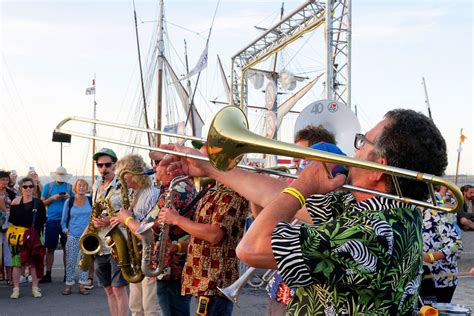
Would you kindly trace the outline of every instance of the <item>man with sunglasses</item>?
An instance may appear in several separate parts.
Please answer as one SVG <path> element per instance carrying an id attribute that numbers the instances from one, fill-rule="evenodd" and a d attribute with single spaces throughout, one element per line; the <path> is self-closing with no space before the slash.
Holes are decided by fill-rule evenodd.
<path id="1" fill-rule="evenodd" d="M 287 309 L 288 315 L 345 314 L 375 314 L 380 315 L 409 314 L 414 311 L 419 289 L 422 264 L 422 217 L 419 210 L 411 204 L 390 200 L 373 194 L 356 191 L 344 192 L 337 191 L 346 181 L 351 185 L 381 192 L 395 194 L 395 188 L 390 176 L 382 172 L 352 167 L 347 177 L 339 174 L 329 179 L 326 166 L 332 169 L 333 165 L 315 161 L 302 172 L 299 178 L 288 186 L 278 180 L 236 169 L 226 172 L 216 171 L 208 163 L 181 157 L 169 157 L 159 163 L 161 168 L 174 175 L 184 173 L 194 176 L 209 176 L 225 184 L 253 202 L 264 207 L 237 248 L 238 257 L 248 265 L 260 268 L 278 269 L 287 285 L 298 288 Z M 441 134 L 432 121 L 422 114 L 409 110 L 398 109 L 388 112 L 382 121 L 364 135 L 358 134 L 354 140 L 356 159 L 442 176 L 447 165 L 446 144 Z M 423 201 L 428 196 L 428 188 L 424 183 L 398 178 L 399 185 L 404 196 Z M 297 211 L 306 208 L 312 219 L 313 224 L 289 225 Z M 161 145 L 166 149 L 196 154 L 193 150 L 174 145 Z"/>
<path id="2" fill-rule="evenodd" d="M 50 174 L 54 181 L 50 182 L 45 185 L 41 194 L 41 199 L 43 203 L 47 208 L 47 219 L 45 227 L 45 247 L 47 248 L 46 259 L 46 272 L 42 279 L 38 283 L 52 283 L 51 272 L 54 261 L 54 253 L 57 247 L 58 241 L 61 243 L 62 249 L 65 249 L 67 238 L 66 234 L 62 232 L 61 223 L 62 214 L 64 203 L 69 197 L 74 196 L 72 189 L 72 185 L 68 181 L 73 175 L 68 174 L 66 168 L 59 166 L 55 171 L 50 173 Z M 63 255 L 64 272 L 66 265 L 66 253 L 64 250 Z M 64 283 L 65 281 L 65 273 L 64 275 Z"/>
<path id="3" fill-rule="evenodd" d="M 107 213 L 104 212 L 100 217 L 91 219 L 92 223 L 97 230 L 102 242 L 102 246 L 100 252 L 95 256 L 94 263 L 94 269 L 100 285 L 104 288 L 107 298 L 110 312 L 112 316 L 124 316 L 128 315 L 128 295 L 126 289 L 127 282 L 123 277 L 121 271 L 111 253 L 111 248 L 106 245 L 105 240 L 105 236 L 110 230 L 110 220 Z M 100 200 L 110 198 L 110 203 L 116 212 L 119 211 L 122 205 L 122 200 L 120 192 L 120 183 L 114 171 L 116 167 L 117 157 L 114 151 L 108 148 L 102 148 L 93 155 L 100 177 L 94 184 L 92 197 L 94 203 Z"/>

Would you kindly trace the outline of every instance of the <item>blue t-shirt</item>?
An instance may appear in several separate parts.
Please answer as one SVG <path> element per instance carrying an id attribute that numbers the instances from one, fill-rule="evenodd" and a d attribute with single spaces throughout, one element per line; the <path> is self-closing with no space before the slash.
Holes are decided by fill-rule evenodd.
<path id="1" fill-rule="evenodd" d="M 63 233 L 68 228 L 70 235 L 76 237 L 80 237 L 89 223 L 92 208 L 89 202 L 89 199 L 86 198 L 84 205 L 81 207 L 74 205 L 71 208 L 70 212 L 69 227 L 67 225 L 67 219 L 69 211 L 69 198 L 64 203 L 61 222 L 61 225 Z"/>
<path id="2" fill-rule="evenodd" d="M 72 191 L 72 185 L 66 182 L 61 183 L 53 182 L 48 182 L 43 188 L 41 198 L 46 199 L 58 193 L 67 192 L 70 196 L 74 196 L 74 193 Z M 66 199 L 62 198 L 52 201 L 47 208 L 47 221 L 54 220 L 60 221 L 62 217 L 63 206 Z M 52 186 L 52 188 L 49 187 Z"/>

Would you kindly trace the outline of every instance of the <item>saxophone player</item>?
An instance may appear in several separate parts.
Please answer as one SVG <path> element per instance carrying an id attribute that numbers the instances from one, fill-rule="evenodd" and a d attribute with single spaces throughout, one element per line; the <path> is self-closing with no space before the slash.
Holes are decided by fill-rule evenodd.
<path id="1" fill-rule="evenodd" d="M 141 156 L 134 154 L 130 154 L 120 159 L 117 163 L 117 172 L 121 181 L 125 182 L 126 186 L 130 189 L 128 197 L 130 201 L 129 209 L 122 208 L 117 217 L 112 217 L 111 222 L 112 226 L 121 223 L 130 228 L 132 233 L 136 230 L 141 223 L 145 222 L 149 214 L 157 203 L 159 194 L 159 190 L 153 185 L 149 176 L 144 174 L 145 170 L 149 169 Z M 158 304 L 156 278 L 149 277 L 145 277 L 140 283 L 129 283 L 130 293 L 129 307 L 132 315 L 159 315 L 159 309 Z M 132 219 L 137 226 L 134 228 L 130 222 Z"/>
<path id="2" fill-rule="evenodd" d="M 101 251 L 95 256 L 94 265 L 95 273 L 100 285 L 104 288 L 107 298 L 111 316 L 124 316 L 128 315 L 128 295 L 126 289 L 127 282 L 123 277 L 121 271 L 111 253 L 111 248 L 105 245 L 105 236 L 110 227 L 110 220 L 106 214 L 102 216 L 91 220 L 93 225 L 98 231 L 102 243 Z M 95 153 L 93 157 L 102 180 L 95 182 L 93 190 L 93 203 L 109 198 L 114 209 L 119 210 L 122 204 L 120 192 L 120 184 L 114 172 L 116 167 L 117 157 L 113 150 L 107 148 L 103 148 Z"/>
<path id="3" fill-rule="evenodd" d="M 166 241 L 166 254 L 164 260 L 165 271 L 157 277 L 157 291 L 159 308 L 162 316 L 190 316 L 190 296 L 181 296 L 181 277 L 182 271 L 186 258 L 186 251 L 190 235 L 177 226 L 171 226 Z M 160 194 L 157 205 L 147 217 L 146 222 L 154 221 L 158 224 L 157 218 L 159 210 L 170 203 L 186 217 L 191 218 L 194 214 L 194 206 L 196 191 L 193 184 L 192 179 L 188 178 L 175 184 L 170 186 L 172 177 L 165 175 L 159 175 L 157 172 L 156 176 L 157 183 L 160 183 L 159 188 Z M 141 223 L 134 219 L 128 219 L 127 226 L 133 233 L 139 228 Z M 130 214 L 122 210 L 119 214 L 118 220 L 124 224 Z M 155 225 L 154 231 L 159 232 L 159 225 Z M 172 200 L 168 201 L 170 196 L 172 196 Z"/>

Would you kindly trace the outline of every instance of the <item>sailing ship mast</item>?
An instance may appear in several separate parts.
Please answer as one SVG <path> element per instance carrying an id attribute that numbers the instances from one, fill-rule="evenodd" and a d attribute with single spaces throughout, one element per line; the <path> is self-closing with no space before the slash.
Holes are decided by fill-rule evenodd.
<path id="1" fill-rule="evenodd" d="M 162 104 L 163 82 L 164 48 L 163 31 L 164 33 L 164 4 L 163 0 L 160 0 L 159 18 L 158 25 L 158 55 L 157 66 L 158 70 L 157 87 L 157 103 L 156 126 L 156 130 L 162 130 L 162 115 L 161 117 L 162 109 Z M 159 147 L 161 143 L 161 135 L 156 135 L 155 142 L 155 146 Z"/>

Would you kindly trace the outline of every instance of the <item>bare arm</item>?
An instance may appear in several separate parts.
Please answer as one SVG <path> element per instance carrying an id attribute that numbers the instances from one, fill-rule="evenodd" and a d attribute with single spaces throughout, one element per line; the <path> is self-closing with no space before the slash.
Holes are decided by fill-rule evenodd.
<path id="1" fill-rule="evenodd" d="M 178 226 L 185 231 L 191 235 L 195 237 L 209 242 L 212 244 L 218 244 L 223 238 L 225 234 L 223 229 L 219 225 L 215 224 L 211 224 L 197 223 L 185 217 L 179 215 L 175 209 L 162 208 L 158 216 L 158 220 L 165 223 Z"/>
<path id="2" fill-rule="evenodd" d="M 279 222 L 290 222 L 301 206 L 298 200 L 294 197 L 285 193 L 280 193 L 257 217 L 254 222 L 237 247 L 237 256 L 248 265 L 260 268 L 268 268 L 277 269 L 276 262 L 273 255 L 271 243 L 273 230 Z M 339 187 L 344 183 L 345 179 L 344 175 L 338 175 L 332 179 L 328 179 L 325 169 L 321 163 L 313 163 L 311 166 L 304 170 L 299 179 L 293 182 L 291 186 L 300 191 L 305 198 L 314 193 L 327 193 Z"/>
<path id="3" fill-rule="evenodd" d="M 236 168 L 226 172 L 220 171 L 212 167 L 209 162 L 189 158 L 174 156 L 169 156 L 160 162 L 158 169 L 158 173 L 168 173 L 174 176 L 185 174 L 191 176 L 207 176 L 214 179 L 242 195 L 246 199 L 256 204 L 264 207 L 272 201 L 287 184 L 275 178 Z M 193 149 L 174 144 L 160 145 L 160 147 L 166 149 L 205 157 L 205 155 L 198 151 Z M 153 153 L 149 154 L 152 158 Z"/>

